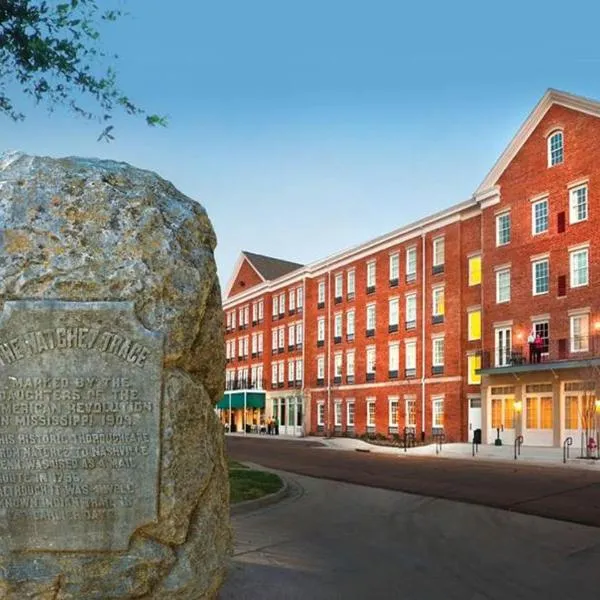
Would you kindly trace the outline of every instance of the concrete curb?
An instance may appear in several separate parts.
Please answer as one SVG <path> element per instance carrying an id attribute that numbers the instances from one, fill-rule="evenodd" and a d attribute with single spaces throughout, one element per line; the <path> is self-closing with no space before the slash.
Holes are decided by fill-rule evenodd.
<path id="1" fill-rule="evenodd" d="M 278 472 L 276 474 L 281 480 L 283 485 L 278 491 L 253 500 L 249 500 L 231 505 L 230 508 L 230 515 L 235 516 L 248 513 L 260 509 L 264 508 L 281 501 L 287 497 L 290 491 L 290 488 L 287 480 Z M 262 469 L 267 472 L 273 472 L 268 469 Z"/>

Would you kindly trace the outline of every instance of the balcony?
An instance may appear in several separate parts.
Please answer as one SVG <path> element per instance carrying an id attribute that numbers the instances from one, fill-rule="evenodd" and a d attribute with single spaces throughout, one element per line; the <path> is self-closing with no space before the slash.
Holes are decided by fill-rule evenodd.
<path id="1" fill-rule="evenodd" d="M 416 273 L 408 273 L 405 275 L 405 279 L 406 283 L 410 283 L 416 281 Z"/>
<path id="2" fill-rule="evenodd" d="M 355 338 L 354 333 L 348 333 L 346 336 L 346 341 L 349 342 L 353 342 Z"/>
<path id="3" fill-rule="evenodd" d="M 407 320 L 409 321 L 405 321 L 405 329 L 408 330 L 415 329 L 416 327 L 416 320 Z"/>
<path id="4" fill-rule="evenodd" d="M 498 348 L 481 351 L 481 367 L 479 371 L 482 374 L 494 374 L 552 370 L 600 366 L 600 335 L 582 336 L 568 338 L 552 339 L 538 352 L 534 352 L 531 357 L 528 345 L 521 345 L 510 348 Z"/>
<path id="5" fill-rule="evenodd" d="M 405 371 L 405 379 L 415 378 L 416 376 L 416 368 L 406 368 Z"/>
<path id="6" fill-rule="evenodd" d="M 342 382 L 342 376 L 340 375 L 336 375 L 335 377 L 334 375 L 333 381 L 334 385 L 340 385 Z"/>
<path id="7" fill-rule="evenodd" d="M 388 370 L 388 377 L 391 381 L 392 380 L 398 379 L 399 375 L 399 373 L 398 369 L 393 369 L 395 370 Z"/>
<path id="8" fill-rule="evenodd" d="M 325 341 L 326 340 L 317 340 L 317 347 L 324 347 Z"/>
<path id="9" fill-rule="evenodd" d="M 317 378 L 316 383 L 316 384 L 318 387 L 322 387 L 325 385 L 325 381 L 324 378 Z"/>
<path id="10" fill-rule="evenodd" d="M 353 292 L 348 292 L 347 295 L 347 301 L 353 301 L 355 298 L 355 293 Z"/>
<path id="11" fill-rule="evenodd" d="M 346 375 L 346 384 L 351 385 L 353 385 L 355 382 L 355 376 L 353 375 Z"/>

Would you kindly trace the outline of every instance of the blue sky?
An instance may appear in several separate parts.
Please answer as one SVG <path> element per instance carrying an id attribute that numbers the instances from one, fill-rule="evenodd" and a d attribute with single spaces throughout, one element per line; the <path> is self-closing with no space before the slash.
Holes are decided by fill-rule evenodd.
<path id="1" fill-rule="evenodd" d="M 600 51 L 596 31 L 600 10 L 592 3 L 512 2 L 438 2 L 406 3 L 378 0 L 305 0 L 298 2 L 276 0 L 179 0 L 170 4 L 155 0 L 128 0 L 122 3 L 131 15 L 104 30 L 103 47 L 120 55 L 116 65 L 123 91 L 149 110 L 170 116 L 168 129 L 148 129 L 141 121 L 123 117 L 115 119 L 117 139 L 109 144 L 96 142 L 99 126 L 59 111 L 50 116 L 44 108 L 25 105 L 29 116 L 23 124 L 1 120 L 1 149 L 20 149 L 33 154 L 98 156 L 123 160 L 158 172 L 207 208 L 218 236 L 217 260 L 222 284 L 226 283 L 241 249 L 307 263 L 366 240 L 469 197 L 548 86 L 600 99 Z M 108 8 L 118 1 L 102 0 Z"/>

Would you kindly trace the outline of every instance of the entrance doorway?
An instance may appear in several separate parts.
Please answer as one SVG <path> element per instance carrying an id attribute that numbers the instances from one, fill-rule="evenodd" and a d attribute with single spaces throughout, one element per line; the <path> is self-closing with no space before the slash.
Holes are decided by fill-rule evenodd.
<path id="1" fill-rule="evenodd" d="M 283 435 L 302 436 L 304 432 L 303 423 L 303 400 L 302 396 L 289 397 L 273 399 L 273 417 L 276 418 L 279 424 L 279 433 Z"/>
<path id="2" fill-rule="evenodd" d="M 482 418 L 481 397 L 473 397 L 469 398 L 468 415 L 468 428 L 467 441 L 472 441 L 475 429 L 482 429 Z"/>

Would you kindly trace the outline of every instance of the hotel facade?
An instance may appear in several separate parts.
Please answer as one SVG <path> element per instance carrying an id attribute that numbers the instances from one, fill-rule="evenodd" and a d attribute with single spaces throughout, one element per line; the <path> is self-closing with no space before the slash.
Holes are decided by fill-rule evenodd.
<path id="1" fill-rule="evenodd" d="M 218 406 L 229 429 L 256 431 L 275 418 L 281 433 L 296 435 L 357 435 L 404 436 L 407 431 L 425 441 L 442 432 L 446 441 L 470 441 L 479 429 L 484 443 L 512 443 L 518 434 L 529 445 L 560 446 L 566 436 L 587 437 L 596 431 L 596 380 L 600 381 L 600 300 L 598 293 L 600 266 L 594 255 L 600 248 L 600 207 L 595 195 L 600 186 L 600 103 L 550 89 L 536 106 L 472 197 L 443 211 L 312 264 L 304 265 L 242 251 L 224 294 L 223 304 L 226 333 L 226 393 Z"/>

